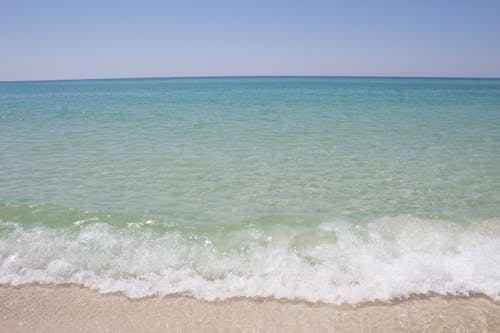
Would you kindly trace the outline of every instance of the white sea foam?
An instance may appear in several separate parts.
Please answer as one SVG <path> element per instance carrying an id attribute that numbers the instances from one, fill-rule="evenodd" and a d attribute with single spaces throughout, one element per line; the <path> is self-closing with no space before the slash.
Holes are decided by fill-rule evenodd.
<path id="1" fill-rule="evenodd" d="M 408 215 L 380 219 L 366 225 L 326 223 L 313 228 L 281 224 L 274 228 L 244 227 L 218 234 L 196 233 L 173 231 L 159 233 L 150 228 L 115 228 L 103 223 L 85 224 L 71 227 L 62 231 L 45 227 L 26 228 L 16 223 L 0 222 L 0 283 L 15 285 L 30 283 L 76 283 L 104 292 L 122 292 L 131 298 L 153 295 L 184 294 L 208 300 L 220 299 L 237 296 L 286 298 L 333 303 L 354 303 L 376 300 L 388 300 L 426 293 L 455 294 L 481 293 L 500 301 L 500 221 L 485 221 L 466 224 L 418 219 Z"/>

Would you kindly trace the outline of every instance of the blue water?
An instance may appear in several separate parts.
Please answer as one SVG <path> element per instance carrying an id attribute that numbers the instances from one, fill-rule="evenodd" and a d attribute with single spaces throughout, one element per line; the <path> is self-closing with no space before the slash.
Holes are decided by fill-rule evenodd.
<path id="1" fill-rule="evenodd" d="M 463 294 L 478 292 L 499 300 L 500 294 L 500 80 L 379 78 L 207 78 L 8 82 L 0 83 L 0 283 L 17 285 L 27 283 L 78 283 L 103 292 L 120 291 L 130 296 L 185 294 L 210 300 L 235 296 L 288 298 L 335 303 L 390 299 L 429 292 Z"/>

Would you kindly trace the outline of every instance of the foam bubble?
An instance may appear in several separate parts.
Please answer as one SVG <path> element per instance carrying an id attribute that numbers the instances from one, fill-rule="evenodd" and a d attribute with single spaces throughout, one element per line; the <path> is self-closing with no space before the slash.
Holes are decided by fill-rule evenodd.
<path id="1" fill-rule="evenodd" d="M 118 228 L 102 223 L 86 223 L 61 230 L 39 226 L 28 228 L 16 223 L 0 222 L 0 283 L 15 285 L 30 283 L 75 283 L 104 292 L 122 292 L 131 298 L 155 295 L 184 294 L 207 300 L 222 299 L 235 296 L 298 299 L 331 303 L 354 303 L 377 300 L 388 300 L 426 293 L 457 294 L 481 293 L 500 301 L 500 224 L 496 221 L 486 221 L 466 224 L 419 219 L 407 215 L 380 219 L 365 225 L 326 223 L 316 226 L 280 225 L 280 228 L 261 228 L 257 226 L 243 226 L 239 228 L 218 228 L 221 232 L 179 231 L 155 232 L 149 224 L 136 228 Z"/>

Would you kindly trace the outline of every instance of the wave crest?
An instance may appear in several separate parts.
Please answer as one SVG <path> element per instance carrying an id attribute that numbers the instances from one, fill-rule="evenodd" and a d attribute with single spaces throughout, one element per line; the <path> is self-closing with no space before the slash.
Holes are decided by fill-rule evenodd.
<path id="1" fill-rule="evenodd" d="M 196 229 L 157 231 L 146 224 L 133 228 L 121 228 L 102 223 L 81 224 L 62 229 L 54 229 L 43 226 L 29 227 L 10 222 L 0 222 L 0 283 L 15 285 L 30 283 L 57 284 L 75 283 L 104 292 L 122 292 L 131 298 L 155 295 L 184 294 L 207 300 L 223 299 L 230 297 L 270 297 L 334 303 L 355 303 L 378 300 L 386 301 L 425 293 L 458 294 L 481 293 L 500 301 L 500 224 L 496 221 L 485 221 L 467 224 L 419 219 L 411 216 L 383 217 L 369 224 L 325 223 L 318 226 L 296 224 L 267 226 L 247 224 L 237 228 L 215 228 L 210 232 Z"/>

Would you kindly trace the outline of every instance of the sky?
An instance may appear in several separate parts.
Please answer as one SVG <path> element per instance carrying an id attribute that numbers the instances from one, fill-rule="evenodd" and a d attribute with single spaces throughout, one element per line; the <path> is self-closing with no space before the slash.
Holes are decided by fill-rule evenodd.
<path id="1" fill-rule="evenodd" d="M 289 1 L 268 0 L 196 1 L 192 0 L 174 1 L 52 0 L 0 0 L 0 81 L 138 77 L 279 75 L 374 76 L 489 77 L 500 77 L 500 0 L 362 0 L 329 1 L 315 0 Z"/>

